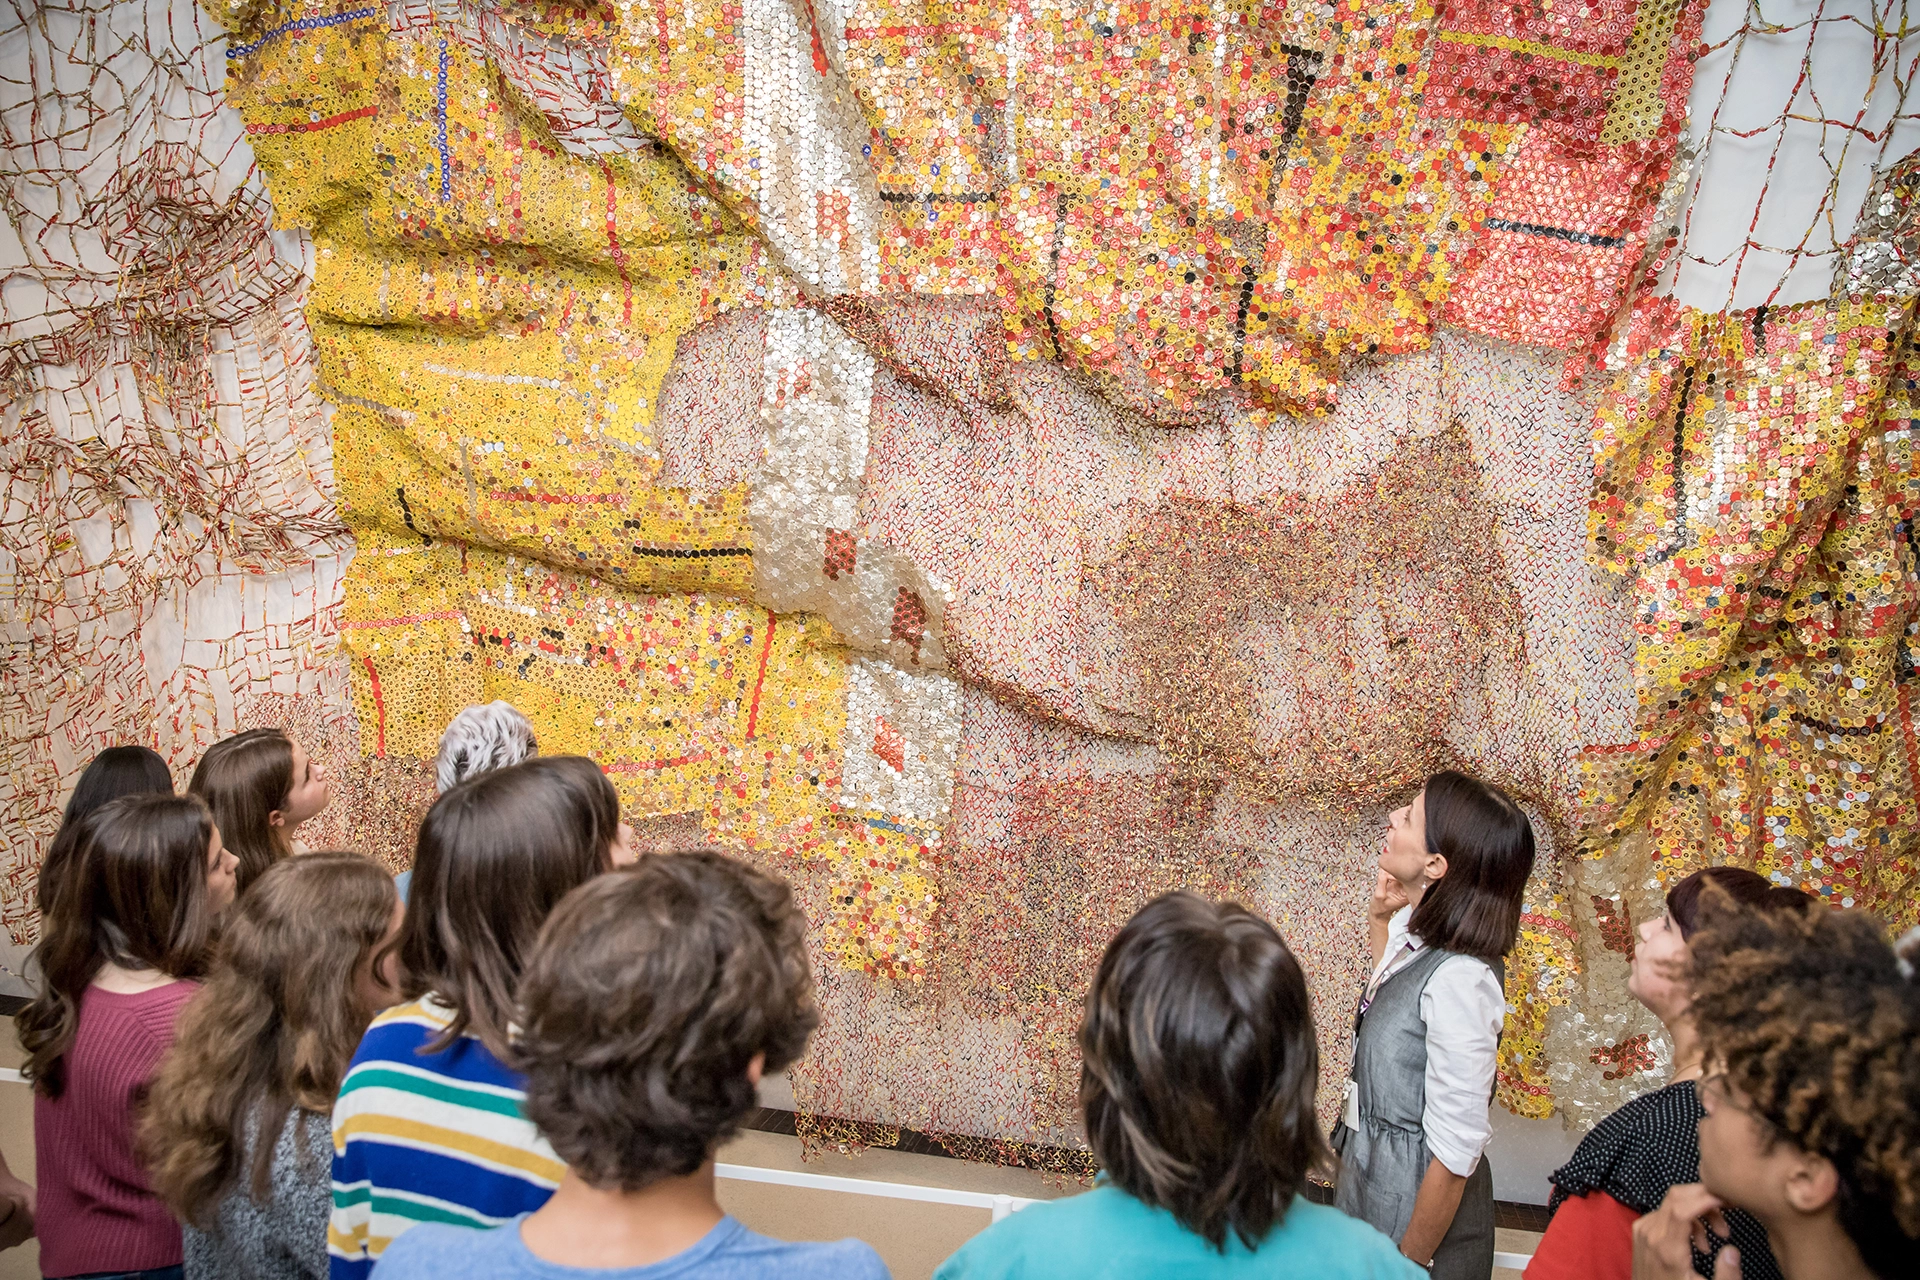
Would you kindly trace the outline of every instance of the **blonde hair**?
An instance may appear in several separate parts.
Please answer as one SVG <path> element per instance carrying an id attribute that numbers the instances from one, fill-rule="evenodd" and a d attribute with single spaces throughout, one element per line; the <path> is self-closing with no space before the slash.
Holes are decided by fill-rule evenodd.
<path id="1" fill-rule="evenodd" d="M 392 880 L 380 867 L 356 853 L 316 853 L 272 866 L 239 901 L 223 933 L 213 973 L 179 1017 L 175 1038 L 151 1087 L 139 1138 L 156 1191 L 181 1221 L 203 1225 L 240 1176 L 250 1120 L 258 1125 L 248 1188 L 256 1202 L 267 1199 L 272 1154 L 290 1111 L 330 1113 L 343 1073 L 374 1012 L 355 998 L 354 978 L 385 937 L 397 899 Z"/>

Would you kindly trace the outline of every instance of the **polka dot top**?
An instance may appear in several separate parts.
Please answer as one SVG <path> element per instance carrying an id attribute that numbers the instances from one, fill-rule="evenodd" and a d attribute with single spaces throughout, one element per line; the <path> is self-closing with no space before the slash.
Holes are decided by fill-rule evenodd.
<path id="1" fill-rule="evenodd" d="M 1605 1118 L 1582 1140 L 1571 1159 L 1551 1175 L 1550 1214 L 1568 1198 L 1599 1190 L 1638 1214 L 1646 1214 L 1658 1207 L 1670 1187 L 1699 1181 L 1698 1122 L 1705 1114 L 1692 1081 L 1681 1081 L 1632 1100 Z M 1739 1250 L 1744 1280 L 1783 1280 L 1762 1224 L 1744 1211 L 1730 1210 L 1726 1214 L 1732 1242 Z M 1721 1243 L 1715 1242 L 1711 1252 L 1694 1251 L 1697 1274 L 1710 1278 Z"/>

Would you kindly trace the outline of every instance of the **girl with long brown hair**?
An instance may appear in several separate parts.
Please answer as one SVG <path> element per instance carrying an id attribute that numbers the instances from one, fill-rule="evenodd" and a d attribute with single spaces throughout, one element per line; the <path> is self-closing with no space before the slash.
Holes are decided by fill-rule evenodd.
<path id="1" fill-rule="evenodd" d="M 39 972 L 39 993 L 15 1020 L 27 1056 L 22 1072 L 34 1086 L 40 1261 L 43 1275 L 60 1277 L 100 1274 L 176 1276 L 182 1260 L 181 1230 L 151 1188 L 135 1149 L 135 1112 L 206 964 L 217 915 L 233 900 L 235 867 L 204 804 L 195 798 L 148 794 L 118 798 L 84 818 L 63 888 L 43 920 L 41 940 L 28 963 Z"/>
<path id="2" fill-rule="evenodd" d="M 242 893 L 274 863 L 304 849 L 295 838 L 299 826 L 325 809 L 332 795 L 325 767 L 308 756 L 302 745 L 277 728 L 250 729 L 218 742 L 205 753 L 195 770 L 187 791 L 206 801 L 221 829 L 224 840 L 239 860 L 238 889 Z"/>
<path id="3" fill-rule="evenodd" d="M 241 899 L 224 927 L 217 958 L 203 987 L 179 1018 L 178 1033 L 151 1087 L 141 1138 L 155 1189 L 185 1226 L 185 1260 L 187 1276 L 248 1276 L 258 1280 L 319 1280 L 329 1272 L 325 1230 L 331 1206 L 329 1113 L 348 1062 L 375 1011 L 395 999 L 389 943 L 399 930 L 403 912 L 391 879 L 378 865 L 355 853 L 318 853 L 274 865 Z"/>
<path id="4" fill-rule="evenodd" d="M 525 1087 L 510 1044 L 517 986 L 538 932 L 554 906 L 571 890 L 630 857 L 613 788 L 595 762 L 581 757 L 544 757 L 480 775 L 449 790 L 433 805 L 419 829 L 409 907 L 398 945 L 406 1001 L 375 1017 L 346 1071 L 334 1110 L 333 1210 L 329 1235 L 334 1280 L 366 1277 L 386 1244 L 422 1220 L 486 1226 L 541 1207 L 565 1169 L 520 1109 Z"/>
<path id="5" fill-rule="evenodd" d="M 36 882 L 36 901 L 43 915 L 56 909 L 55 902 L 70 875 L 79 834 L 88 815 L 121 796 L 144 794 L 173 794 L 173 778 L 163 758 L 149 748 L 131 744 L 108 747 L 98 753 L 79 777 L 69 797 L 59 826 L 45 853 Z M 0 1155 L 0 1224 L 0 1251 L 12 1247 L 34 1235 L 35 1189 L 15 1175 Z"/>

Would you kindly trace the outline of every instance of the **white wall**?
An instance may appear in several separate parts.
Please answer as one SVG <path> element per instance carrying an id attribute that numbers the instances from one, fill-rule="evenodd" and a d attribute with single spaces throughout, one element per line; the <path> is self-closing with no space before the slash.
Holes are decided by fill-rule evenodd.
<path id="1" fill-rule="evenodd" d="M 1548 1175 L 1570 1157 L 1581 1136 L 1567 1131 L 1558 1117 L 1542 1120 L 1525 1120 L 1496 1105 L 1493 1109 L 1493 1134 L 1489 1154 L 1492 1165 L 1495 1199 L 1525 1204 L 1546 1204 L 1549 1190 Z"/>

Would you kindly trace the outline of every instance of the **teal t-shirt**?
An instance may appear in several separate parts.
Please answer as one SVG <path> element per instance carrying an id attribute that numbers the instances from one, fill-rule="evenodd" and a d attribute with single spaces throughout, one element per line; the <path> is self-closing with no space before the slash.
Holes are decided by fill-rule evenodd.
<path id="1" fill-rule="evenodd" d="M 1174 1276 L 1238 1280 L 1242 1277 L 1311 1277 L 1315 1280 L 1425 1280 L 1425 1272 L 1400 1254 L 1395 1244 L 1378 1230 L 1331 1207 L 1296 1198 L 1283 1219 L 1256 1250 L 1250 1250 L 1231 1232 L 1223 1255 L 1201 1236 L 1181 1226 L 1168 1211 L 1147 1205 L 1113 1185 L 1101 1184 L 1084 1193 L 1027 1207 L 971 1239 L 941 1265 L 933 1280 L 1135 1280 Z"/>

